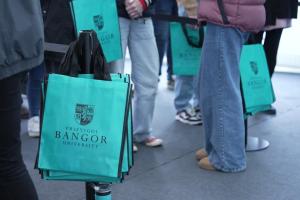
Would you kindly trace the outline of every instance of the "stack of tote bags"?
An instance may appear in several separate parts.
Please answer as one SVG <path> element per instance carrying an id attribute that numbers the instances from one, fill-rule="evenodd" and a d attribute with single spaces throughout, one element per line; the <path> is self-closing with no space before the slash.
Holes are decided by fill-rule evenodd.
<path id="1" fill-rule="evenodd" d="M 91 29 L 96 31 L 82 31 L 78 28 L 79 39 L 71 44 L 63 60 L 58 74 L 50 74 L 45 80 L 42 88 L 41 133 L 39 149 L 37 157 L 37 166 L 41 173 L 43 179 L 50 180 L 65 180 L 91 182 L 114 183 L 120 183 L 133 165 L 131 105 L 131 84 L 129 75 L 123 74 L 110 74 L 105 72 L 105 65 L 107 61 L 111 61 L 122 57 L 119 28 L 115 1 L 107 0 L 73 0 L 72 7 L 77 28 L 81 27 L 76 22 L 85 21 L 89 26 L 83 28 L 87 30 Z M 88 10 L 79 14 L 77 8 Z M 107 33 L 111 38 L 106 38 Z M 105 28 L 105 24 L 110 26 Z"/>
<path id="2" fill-rule="evenodd" d="M 243 45 L 240 63 L 240 71 L 242 88 L 241 88 L 245 106 L 245 116 L 254 115 L 255 113 L 270 109 L 271 105 L 275 100 L 273 89 L 268 70 L 268 68 L 264 50 L 261 44 Z M 199 29 L 183 24 L 172 22 L 170 24 L 171 44 L 171 48 L 173 63 L 173 71 L 175 75 L 195 75 L 199 74 L 201 49 L 203 42 L 204 32 L 205 28 L 201 27 Z"/>

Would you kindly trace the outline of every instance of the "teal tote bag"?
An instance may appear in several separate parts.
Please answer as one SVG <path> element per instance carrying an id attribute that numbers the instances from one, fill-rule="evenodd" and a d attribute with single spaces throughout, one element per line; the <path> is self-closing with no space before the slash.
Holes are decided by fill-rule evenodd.
<path id="1" fill-rule="evenodd" d="M 78 33 L 83 30 L 93 30 L 96 32 L 103 50 L 106 61 L 109 62 L 123 58 L 122 50 L 121 45 L 121 40 L 119 27 L 119 23 L 116 5 L 116 0 L 72 0 L 70 4 L 73 12 L 73 16 L 76 29 Z"/>
<path id="2" fill-rule="evenodd" d="M 38 165 L 40 169 L 91 175 L 117 178 L 121 177 L 124 140 L 125 120 L 128 114 L 128 98 L 129 84 L 124 82 L 106 81 L 82 78 L 63 76 L 65 75 L 50 74 L 48 81 L 42 127 Z"/>
<path id="3" fill-rule="evenodd" d="M 176 23 L 178 22 L 171 22 L 170 26 L 171 47 L 173 66 L 173 73 L 176 75 L 195 75 L 198 73 L 200 66 L 201 47 L 202 47 L 204 36 L 204 31 L 203 27 L 196 29 L 190 27 L 186 24 Z"/>
<path id="4" fill-rule="evenodd" d="M 129 107 L 127 108 L 129 109 L 127 121 L 127 126 L 125 131 L 124 140 L 125 140 L 123 149 L 122 168 L 122 173 L 120 177 L 97 176 L 95 175 L 87 174 L 62 171 L 50 170 L 42 170 L 42 178 L 48 180 L 57 180 L 80 181 L 97 182 L 108 183 L 120 183 L 129 172 L 130 168 L 133 166 L 132 143 L 132 132 L 131 125 L 132 127 L 131 120 L 131 98 L 129 92 L 127 99 Z M 123 74 L 110 74 L 111 81 L 117 81 L 121 82 L 130 83 L 130 79 L 129 75 Z M 92 74 L 82 74 L 78 77 L 92 79 L 94 78 Z"/>
<path id="5" fill-rule="evenodd" d="M 254 114 L 261 111 L 268 110 L 273 102 L 275 101 L 275 97 L 272 85 L 269 74 L 268 67 L 263 46 L 260 44 L 256 44 L 252 45 L 244 45 L 242 51 L 240 62 L 240 70 L 242 86 L 242 90 L 245 102 L 246 114 Z"/>
<path id="6" fill-rule="evenodd" d="M 130 155 L 130 146 L 132 146 L 132 132 L 128 124 L 131 124 L 131 100 L 130 96 L 131 86 L 129 75 L 123 74 L 108 74 L 105 72 L 103 54 L 95 33 L 92 31 L 85 31 L 80 33 L 79 39 L 71 44 L 67 52 L 59 69 L 59 73 L 66 75 L 66 76 L 51 74 L 42 86 L 42 99 L 41 114 L 42 130 L 40 139 L 39 152 L 37 156 L 38 165 L 43 179 L 50 180 L 58 180 L 81 181 L 111 183 L 118 183 L 122 181 L 132 166 L 131 157 L 133 160 L 133 155 Z M 124 115 L 122 129 L 116 138 L 114 135 L 114 139 L 118 140 L 114 146 L 113 152 L 121 152 L 113 154 L 117 157 L 118 162 L 110 162 L 107 158 L 106 160 L 109 165 L 105 165 L 101 164 L 104 158 L 112 154 L 111 149 L 108 153 L 102 148 L 101 153 L 95 157 L 86 150 L 82 152 L 77 152 L 75 156 L 71 155 L 62 146 L 57 148 L 62 148 L 61 153 L 55 154 L 46 151 L 53 148 L 53 141 L 50 140 L 46 130 L 49 123 L 44 123 L 49 117 L 49 113 L 47 113 L 47 109 L 54 106 L 59 101 L 52 101 L 51 93 L 55 93 L 63 99 L 68 92 L 73 91 L 74 95 L 81 99 L 81 95 L 88 96 L 84 93 L 88 91 L 98 94 L 93 97 L 98 99 L 97 95 L 102 95 L 102 100 L 110 105 L 117 99 L 116 97 L 121 95 L 123 100 L 125 99 L 125 111 L 118 114 Z M 84 108 L 77 112 L 82 113 L 75 118 L 87 118 L 98 121 L 93 116 L 105 114 L 98 108 L 96 113 L 92 111 L 97 109 L 84 106 Z M 95 122 L 103 130 L 115 130 L 119 123 L 113 121 L 121 119 L 113 117 L 108 123 Z M 66 132 L 62 138 L 64 145 L 69 144 L 64 141 L 71 139 L 76 142 L 79 138 L 77 133 L 72 133 L 72 137 Z M 112 169 L 118 169 L 118 175 L 91 173 L 91 169 L 101 169 L 101 171 L 117 171 Z M 121 92 L 115 89 L 121 89 L 113 85 L 108 89 L 103 90 L 103 86 L 110 83 L 125 86 Z M 79 158 L 86 154 L 85 158 L 87 162 L 85 166 L 79 163 L 84 161 Z M 64 156 L 76 158 L 71 161 L 59 158 Z M 65 93 L 54 88 L 69 88 Z M 60 78 L 68 79 L 67 83 L 60 82 Z M 112 100 L 106 101 L 110 98 L 103 98 L 104 93 L 107 97 L 111 96 Z M 97 84 L 100 88 L 96 89 L 90 86 Z M 93 141 L 96 142 L 98 136 L 93 135 Z M 56 138 L 61 139 L 60 134 L 58 131 Z M 91 150 L 95 153 L 101 149 Z M 94 159 L 94 163 L 90 163 L 90 159 Z M 76 85 L 77 90 L 71 89 Z M 65 102 L 65 109 L 69 104 Z M 56 166 L 62 166 L 59 170 Z M 96 101 L 106 107 L 103 103 Z M 117 102 L 123 105 L 122 101 Z M 87 74 L 77 74 L 83 72 Z M 86 85 L 85 89 L 81 88 Z M 68 114 L 65 110 L 64 114 Z M 81 141 L 77 143 L 85 143 Z M 83 83 L 92 84 L 87 85 Z M 97 161 L 99 163 L 94 165 Z M 114 131 L 114 134 L 118 133 Z"/>

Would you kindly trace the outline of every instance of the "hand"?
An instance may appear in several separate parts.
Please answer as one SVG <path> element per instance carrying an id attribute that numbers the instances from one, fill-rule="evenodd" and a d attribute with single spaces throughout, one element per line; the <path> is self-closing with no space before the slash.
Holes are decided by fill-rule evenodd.
<path id="1" fill-rule="evenodd" d="M 135 19 L 141 16 L 142 16 L 143 10 L 143 6 L 139 0 L 125 0 L 125 4 L 126 10 L 129 15 L 131 19 Z"/>
<path id="2" fill-rule="evenodd" d="M 193 15 L 191 15 L 187 17 L 194 19 L 197 19 L 197 16 Z"/>
<path id="3" fill-rule="evenodd" d="M 188 27 L 195 29 L 199 29 L 200 25 L 199 21 L 198 20 L 198 24 L 192 24 L 194 25 L 189 24 Z M 187 16 L 192 19 L 197 19 L 197 16 L 193 15 L 189 15 L 191 16 Z"/>

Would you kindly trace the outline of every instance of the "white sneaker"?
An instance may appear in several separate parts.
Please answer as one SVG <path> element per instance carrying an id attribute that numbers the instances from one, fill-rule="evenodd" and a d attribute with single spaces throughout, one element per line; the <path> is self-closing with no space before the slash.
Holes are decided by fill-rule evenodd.
<path id="1" fill-rule="evenodd" d="M 163 140 L 158 138 L 154 136 L 149 136 L 144 142 L 145 145 L 149 147 L 155 147 L 162 146 L 163 142 Z"/>
<path id="2" fill-rule="evenodd" d="M 31 117 L 28 121 L 28 135 L 31 137 L 39 137 L 40 135 L 40 121 L 39 116 L 33 116 L 35 117 Z"/>
<path id="3" fill-rule="evenodd" d="M 200 111 L 196 111 L 193 109 L 186 109 L 181 111 L 176 114 L 175 119 L 183 123 L 191 125 L 202 125 L 202 117 Z"/>
<path id="4" fill-rule="evenodd" d="M 138 148 L 134 143 L 133 145 L 133 151 L 135 154 L 138 150 Z"/>

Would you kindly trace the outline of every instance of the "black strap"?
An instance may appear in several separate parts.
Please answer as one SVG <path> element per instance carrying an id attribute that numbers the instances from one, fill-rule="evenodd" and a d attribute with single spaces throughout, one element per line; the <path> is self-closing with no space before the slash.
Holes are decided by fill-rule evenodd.
<path id="1" fill-rule="evenodd" d="M 230 24 L 226 14 L 224 5 L 223 0 L 217 0 L 218 5 L 221 15 L 222 19 L 224 24 Z"/>
<path id="2" fill-rule="evenodd" d="M 199 23 L 200 22 L 196 19 L 193 19 L 193 18 L 177 16 L 173 15 L 155 14 L 156 15 L 151 15 L 152 18 L 156 20 L 159 20 L 171 22 L 177 22 L 181 24 L 182 28 L 183 31 L 188 43 L 192 46 L 197 48 L 201 48 L 203 44 L 204 38 L 204 30 L 203 26 L 207 23 L 203 22 Z M 188 35 L 188 32 L 186 26 L 187 24 L 200 26 L 199 27 L 199 43 L 194 43 L 196 42 L 192 41 Z"/>
<path id="3" fill-rule="evenodd" d="M 170 15 L 158 14 L 154 14 L 156 15 L 151 15 L 152 18 L 156 20 L 159 20 L 173 22 L 177 22 L 185 24 L 199 25 L 199 23 L 197 19 L 190 18 L 186 17 L 182 17 Z"/>
<path id="4" fill-rule="evenodd" d="M 196 48 L 202 48 L 204 40 L 204 30 L 203 26 L 199 27 L 199 40 L 198 42 L 192 41 L 188 34 L 188 30 L 187 29 L 186 24 L 181 23 L 181 26 L 186 39 L 189 45 Z"/>

